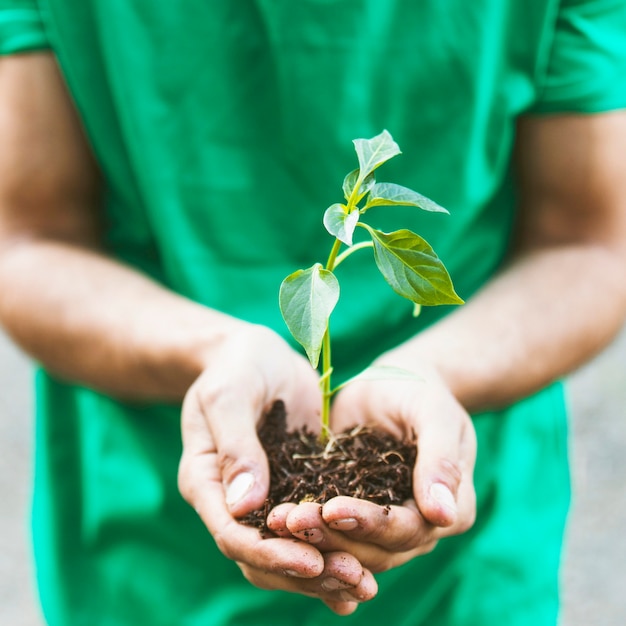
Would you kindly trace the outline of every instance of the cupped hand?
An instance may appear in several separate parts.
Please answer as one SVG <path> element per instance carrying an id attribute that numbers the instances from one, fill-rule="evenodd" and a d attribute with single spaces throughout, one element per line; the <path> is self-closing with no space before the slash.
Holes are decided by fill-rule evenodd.
<path id="1" fill-rule="evenodd" d="M 457 401 L 434 369 L 423 363 L 417 369 L 412 361 L 415 379 L 354 381 L 339 392 L 332 409 L 332 428 L 336 433 L 360 423 L 389 432 L 399 438 L 416 437 L 418 452 L 413 475 L 414 499 L 401 506 L 384 507 L 350 497 L 336 497 L 322 506 L 306 503 L 297 505 L 283 504 L 273 510 L 268 519 L 268 526 L 280 537 L 295 536 L 324 552 L 328 550 L 343 550 L 355 556 L 363 566 L 374 572 L 382 571 L 402 564 L 433 549 L 440 538 L 464 532 L 472 526 L 475 518 L 475 497 L 473 478 L 476 450 L 475 432 L 469 415 Z M 406 363 L 395 359 L 391 353 L 379 360 L 381 364 L 406 367 Z"/>
<path id="2" fill-rule="evenodd" d="M 179 488 L 183 496 L 196 510 L 225 556 L 237 562 L 247 579 L 257 586 L 268 589 L 280 589 L 319 597 L 335 612 L 345 614 L 352 612 L 359 603 L 376 595 L 376 585 L 371 575 L 356 558 L 339 550 L 323 554 L 313 545 L 284 538 L 261 539 L 259 531 L 241 524 L 235 519 L 263 505 L 269 490 L 269 472 L 267 458 L 257 436 L 258 421 L 277 399 L 283 400 L 288 410 L 289 428 L 298 428 L 306 424 L 312 429 L 318 427 L 321 400 L 317 376 L 306 360 L 294 351 L 275 333 L 264 327 L 242 323 L 212 350 L 206 369 L 190 388 L 183 403 L 182 418 L 183 451 L 179 468 Z"/>

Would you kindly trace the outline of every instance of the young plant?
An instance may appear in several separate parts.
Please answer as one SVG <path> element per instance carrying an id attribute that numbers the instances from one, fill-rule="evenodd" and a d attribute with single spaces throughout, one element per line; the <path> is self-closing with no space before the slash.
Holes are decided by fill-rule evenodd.
<path id="1" fill-rule="evenodd" d="M 353 141 L 360 166 L 346 176 L 343 183 L 345 203 L 332 204 L 324 213 L 323 223 L 327 231 L 335 239 L 325 265 L 318 263 L 307 269 L 294 272 L 284 280 L 280 288 L 279 301 L 282 315 L 292 335 L 303 347 L 313 368 L 317 368 L 321 354 L 322 361 L 320 382 L 323 398 L 321 421 L 321 439 L 325 441 L 330 433 L 329 422 L 331 397 L 342 385 L 336 388 L 331 387 L 332 362 L 329 318 L 339 299 L 340 289 L 334 270 L 349 256 L 358 250 L 369 247 L 373 249 L 375 261 L 384 278 L 395 292 L 414 303 L 414 315 L 418 314 L 421 306 L 452 304 L 463 304 L 463 300 L 456 294 L 448 272 L 429 244 L 418 235 L 406 229 L 385 233 L 370 226 L 361 219 L 373 207 L 401 205 L 413 206 L 426 211 L 444 213 L 449 212 L 431 200 L 408 188 L 391 183 L 376 183 L 373 172 L 381 165 L 402 152 L 387 130 L 370 139 L 357 139 Z M 394 368 L 370 367 L 352 379 L 398 377 L 406 376 L 407 372 Z M 364 229 L 369 237 L 364 241 L 353 244 L 353 235 L 357 227 Z"/>

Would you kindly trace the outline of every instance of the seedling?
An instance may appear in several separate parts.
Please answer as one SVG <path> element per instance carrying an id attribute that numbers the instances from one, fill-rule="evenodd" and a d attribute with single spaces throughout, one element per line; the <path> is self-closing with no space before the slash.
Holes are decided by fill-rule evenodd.
<path id="1" fill-rule="evenodd" d="M 366 248 L 373 248 L 375 262 L 382 275 L 395 292 L 414 303 L 414 315 L 418 314 L 421 306 L 452 304 L 463 304 L 463 300 L 456 294 L 450 277 L 444 265 L 427 242 L 423 238 L 407 229 L 386 233 L 371 227 L 362 218 L 374 207 L 399 205 L 412 206 L 429 212 L 448 213 L 443 207 L 411 189 L 392 183 L 376 183 L 373 172 L 381 165 L 402 152 L 387 130 L 370 139 L 357 139 L 353 141 L 358 159 L 359 167 L 347 175 L 343 182 L 344 203 L 333 204 L 324 212 L 323 223 L 334 242 L 325 265 L 318 263 L 307 269 L 294 272 L 285 279 L 280 287 L 279 302 L 282 315 L 292 335 L 303 347 L 313 368 L 318 368 L 320 355 L 322 360 L 320 381 L 323 397 L 321 419 L 321 439 L 326 440 L 330 433 L 329 423 L 331 398 L 343 385 L 332 389 L 331 382 L 332 368 L 329 318 L 339 299 L 340 287 L 334 272 L 343 261 L 357 251 Z M 373 365 L 345 383 L 364 378 L 374 379 L 412 376 L 407 371 Z M 353 244 L 353 235 L 358 226 L 367 232 L 367 240 Z"/>

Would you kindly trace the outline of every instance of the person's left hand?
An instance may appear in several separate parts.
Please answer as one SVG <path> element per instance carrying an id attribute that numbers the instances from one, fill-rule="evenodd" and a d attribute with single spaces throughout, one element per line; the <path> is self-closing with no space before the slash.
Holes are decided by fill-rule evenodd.
<path id="1" fill-rule="evenodd" d="M 180 492 L 201 518 L 222 554 L 237 563 L 247 581 L 262 589 L 287 591 L 319 598 L 333 611 L 343 615 L 353 612 L 359 604 L 373 598 L 378 590 L 372 574 L 353 556 L 339 550 L 322 552 L 309 543 L 280 538 L 263 539 L 257 530 L 238 521 L 240 517 L 262 506 L 268 493 L 270 476 L 266 454 L 258 438 L 257 426 L 264 413 L 280 398 L 288 408 L 288 426 L 294 428 L 318 423 L 320 393 L 317 377 L 307 361 L 274 332 L 262 326 L 236 321 L 227 326 L 214 346 L 203 372 L 189 388 L 183 404 L 181 424 L 183 447 L 178 476 Z"/>
<path id="2" fill-rule="evenodd" d="M 413 475 L 414 498 L 400 506 L 385 507 L 350 497 L 336 497 L 322 506 L 311 503 L 278 505 L 269 515 L 268 526 L 279 537 L 293 536 L 312 544 L 322 552 L 341 550 L 353 555 L 371 572 L 380 572 L 402 564 L 433 549 L 439 539 L 464 532 L 472 526 L 475 516 L 475 496 L 472 478 L 476 452 L 475 432 L 470 417 L 457 401 L 434 369 L 425 363 L 419 366 L 418 380 L 387 380 L 355 382 L 342 389 L 333 403 L 332 426 L 335 433 L 360 423 L 392 433 L 400 439 L 415 435 L 419 449 Z"/>

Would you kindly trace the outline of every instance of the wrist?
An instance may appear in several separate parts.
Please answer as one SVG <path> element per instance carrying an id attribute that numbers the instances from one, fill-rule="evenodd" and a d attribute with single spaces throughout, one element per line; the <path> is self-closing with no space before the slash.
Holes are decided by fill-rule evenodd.
<path id="1" fill-rule="evenodd" d="M 251 324 L 195 303 L 189 302 L 184 315 L 173 322 L 166 332 L 162 332 L 159 341 L 150 344 L 152 353 L 145 361 L 152 365 L 146 373 L 150 381 L 149 387 L 160 390 L 159 395 L 162 400 L 176 402 L 182 400 L 189 388 L 205 369 L 215 360 L 217 355 L 232 335 Z"/>
<path id="2" fill-rule="evenodd" d="M 442 346 L 421 335 L 415 337 L 383 354 L 376 360 L 376 364 L 397 367 L 411 372 L 421 379 L 427 381 L 437 382 L 442 385 L 465 407 L 471 404 L 467 386 L 468 382 L 462 370 L 450 355 L 456 354 L 450 346 Z"/>

